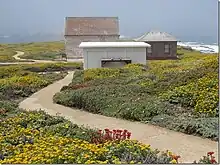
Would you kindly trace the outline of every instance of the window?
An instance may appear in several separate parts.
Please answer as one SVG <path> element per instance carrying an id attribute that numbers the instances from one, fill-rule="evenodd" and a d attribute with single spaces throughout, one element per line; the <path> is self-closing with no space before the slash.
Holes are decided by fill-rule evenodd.
<path id="1" fill-rule="evenodd" d="M 147 48 L 147 53 L 150 54 L 152 53 L 152 48 L 150 47 Z"/>
<path id="2" fill-rule="evenodd" d="M 169 44 L 165 44 L 165 48 L 164 52 L 166 53 L 170 53 L 170 45 Z"/>
<path id="3" fill-rule="evenodd" d="M 106 40 L 105 36 L 100 36 L 100 41 L 102 42 L 106 41 Z"/>

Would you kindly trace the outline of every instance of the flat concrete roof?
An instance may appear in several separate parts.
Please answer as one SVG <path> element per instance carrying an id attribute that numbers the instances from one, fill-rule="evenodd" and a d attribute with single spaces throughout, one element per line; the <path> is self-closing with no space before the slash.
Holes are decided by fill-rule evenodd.
<path id="1" fill-rule="evenodd" d="M 130 47 L 151 47 L 151 45 L 144 42 L 80 42 L 82 43 L 78 46 L 81 48 L 110 48 L 110 47 L 114 48 L 119 47 L 123 48 Z"/>

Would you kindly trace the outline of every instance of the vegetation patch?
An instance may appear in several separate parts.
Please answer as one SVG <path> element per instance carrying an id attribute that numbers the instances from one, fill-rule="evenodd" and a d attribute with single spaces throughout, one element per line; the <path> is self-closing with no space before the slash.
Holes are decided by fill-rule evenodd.
<path id="1" fill-rule="evenodd" d="M 1 66 L 0 69 L 0 95 L 1 101 L 13 101 L 18 102 L 24 98 L 29 96 L 34 93 L 40 89 L 45 87 L 50 84 L 65 77 L 67 75 L 67 71 L 70 70 L 80 69 L 82 64 L 80 63 L 47 63 L 43 64 L 35 64 L 19 65 Z M 58 71 L 59 72 L 54 72 L 54 71 Z"/>
<path id="2" fill-rule="evenodd" d="M 20 60 L 16 60 L 12 57 L 16 54 L 16 51 L 23 51 L 25 54 L 19 57 L 22 58 L 27 59 L 32 60 L 30 59 L 39 60 L 54 60 L 59 59 L 61 58 L 60 54 L 64 52 L 64 42 L 58 41 L 56 42 L 44 42 L 28 43 L 10 44 L 0 44 L 0 62 L 15 62 Z"/>
<path id="3" fill-rule="evenodd" d="M 12 48 L 12 47 L 7 44 L 0 44 L 0 62 L 13 62 L 17 61 L 13 58 L 13 55 L 17 54 L 16 53 Z"/>
<path id="4" fill-rule="evenodd" d="M 46 60 L 50 61 L 57 60 L 61 60 L 62 58 L 61 54 L 57 52 L 50 52 L 46 53 L 42 52 L 44 53 L 34 54 L 25 54 L 21 56 L 20 57 L 20 58 L 25 59 L 41 60 Z"/>
<path id="5" fill-rule="evenodd" d="M 7 66 L 0 67 L 0 160 L 0 164 L 61 164 L 65 163 L 72 164 L 135 164 L 139 163 L 144 164 L 159 164 L 178 163 L 180 156 L 176 155 L 169 151 L 162 152 L 154 149 L 149 145 L 130 139 L 132 133 L 127 130 L 97 130 L 84 127 L 74 124 L 60 116 L 51 116 L 42 111 L 38 111 L 28 112 L 18 108 L 18 102 L 51 83 L 62 78 L 67 75 L 67 70 L 76 69 L 80 69 L 83 64 L 71 63 L 58 63 L 56 64 L 42 64 Z M 187 110 L 178 106 L 157 98 L 159 89 L 155 92 L 146 87 L 146 81 L 153 85 L 159 78 L 150 73 L 146 72 L 146 68 L 141 65 L 128 65 L 126 68 L 117 70 L 105 70 L 104 72 L 99 70 L 88 70 L 86 75 L 83 71 L 77 71 L 71 84 L 63 88 L 61 93 L 55 96 L 58 102 L 64 103 L 67 105 L 81 107 L 94 113 L 99 113 L 110 116 L 114 116 L 131 120 L 136 120 L 145 122 L 150 120 L 158 125 L 167 123 L 173 130 L 174 127 L 170 123 L 171 119 L 168 117 L 174 117 L 178 118 L 179 114 L 189 115 L 193 109 Z M 195 119 L 201 122 L 200 126 L 195 120 L 193 129 L 203 136 L 212 137 L 216 137 L 214 130 L 216 125 L 215 119 L 210 118 L 206 115 L 205 119 L 209 119 L 209 126 L 201 117 Z M 217 163 L 212 152 L 210 152 L 197 163 Z M 189 131 L 192 126 L 188 126 L 187 122 L 181 125 L 177 121 L 175 127 L 176 128 Z M 167 122 L 162 117 L 163 114 L 167 115 Z M 207 132 L 204 136 L 204 130 Z M 60 71 L 57 73 L 52 71 Z"/>
<path id="6" fill-rule="evenodd" d="M 150 123 L 178 131 L 216 140 L 218 139 L 218 81 L 218 59 L 217 55 L 201 54 L 199 52 L 180 49 L 177 52 L 182 54 L 179 60 L 149 61 L 146 66 L 134 64 L 130 64 L 123 68 L 117 69 L 109 69 L 105 68 L 97 69 L 90 69 L 83 71 L 76 72 L 70 85 L 63 87 L 61 91 L 54 96 L 54 101 L 65 106 L 76 107 L 89 112 L 141 122 Z"/>
<path id="7" fill-rule="evenodd" d="M 113 130 L 105 129 L 104 131 L 100 130 L 95 130 L 75 125 L 61 117 L 57 116 L 51 116 L 42 111 L 24 112 L 18 109 L 18 113 L 12 116 L 5 117 L 1 117 L 0 133 L 0 164 L 39 164 L 43 163 L 48 164 L 63 164 L 61 163 L 76 164 L 134 164 L 140 163 L 143 164 L 162 164 L 177 163 L 180 156 L 176 155 L 169 151 L 162 152 L 152 149 L 150 145 L 143 144 L 135 140 L 130 140 L 131 133 L 126 130 Z M 207 155 L 197 163 L 216 163 L 213 153 L 209 152 Z"/>

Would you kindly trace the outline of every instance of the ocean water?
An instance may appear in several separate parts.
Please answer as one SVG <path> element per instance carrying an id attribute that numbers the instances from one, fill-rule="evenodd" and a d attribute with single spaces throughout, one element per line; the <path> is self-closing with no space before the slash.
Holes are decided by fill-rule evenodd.
<path id="1" fill-rule="evenodd" d="M 194 50 L 199 51 L 202 53 L 218 53 L 219 49 L 217 43 L 210 44 L 206 44 L 197 42 L 178 42 L 177 45 L 186 47 L 190 47 Z"/>

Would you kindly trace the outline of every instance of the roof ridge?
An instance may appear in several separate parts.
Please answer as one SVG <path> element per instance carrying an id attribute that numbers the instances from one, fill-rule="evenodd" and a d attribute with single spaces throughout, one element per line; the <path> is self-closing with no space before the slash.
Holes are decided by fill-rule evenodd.
<path id="1" fill-rule="evenodd" d="M 145 33 L 141 36 L 135 39 L 137 41 L 177 41 L 175 37 L 170 34 L 166 32 L 157 31 L 153 30 L 150 31 Z"/>
<path id="2" fill-rule="evenodd" d="M 100 18 L 100 19 L 103 18 L 101 19 L 106 18 L 113 18 L 118 19 L 120 17 L 64 17 L 67 19 L 75 18 L 76 19 L 83 19 L 83 18 L 87 19 L 91 19 Z"/>

